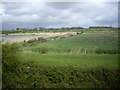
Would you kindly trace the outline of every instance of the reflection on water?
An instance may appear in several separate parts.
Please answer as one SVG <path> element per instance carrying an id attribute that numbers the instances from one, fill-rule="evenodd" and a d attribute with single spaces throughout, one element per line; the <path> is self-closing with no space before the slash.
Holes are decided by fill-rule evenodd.
<path id="1" fill-rule="evenodd" d="M 30 37 L 43 36 L 47 36 L 45 35 L 32 35 L 28 36 L 8 36 L 0 37 L 0 40 L 12 39 L 19 38 Z"/>

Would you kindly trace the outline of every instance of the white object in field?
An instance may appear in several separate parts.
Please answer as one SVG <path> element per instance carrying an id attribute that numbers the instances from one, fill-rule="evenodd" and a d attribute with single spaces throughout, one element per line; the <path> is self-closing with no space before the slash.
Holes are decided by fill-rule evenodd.
<path id="1" fill-rule="evenodd" d="M 27 68 L 30 69 L 29 65 Z"/>

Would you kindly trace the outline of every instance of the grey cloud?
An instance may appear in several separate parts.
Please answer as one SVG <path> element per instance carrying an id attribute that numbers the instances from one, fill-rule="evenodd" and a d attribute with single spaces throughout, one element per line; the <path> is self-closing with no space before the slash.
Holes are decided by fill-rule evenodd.
<path id="1" fill-rule="evenodd" d="M 1 3 L 6 6 L 4 7 L 7 9 L 14 9 L 22 7 L 22 5 L 25 3 L 19 2 L 3 2 Z"/>
<path id="2" fill-rule="evenodd" d="M 48 6 L 56 9 L 60 9 L 63 10 L 68 9 L 73 7 L 78 3 L 76 2 L 71 2 L 73 3 L 69 2 L 50 2 L 45 4 Z"/>
<path id="3" fill-rule="evenodd" d="M 2 15 L 3 19 L 3 29 L 10 29 L 20 27 L 28 28 L 41 27 L 62 27 L 71 26 L 69 27 L 76 26 L 82 26 L 87 27 L 97 25 L 112 25 L 116 26 L 118 17 L 117 16 L 117 3 L 89 3 L 81 2 L 77 3 L 73 2 L 56 2 L 38 3 L 31 3 L 33 2 L 27 3 L 29 2 L 21 3 L 16 3 L 10 2 L 12 3 L 3 3 L 3 11 L 0 11 L 0 12 L 4 14 Z"/>

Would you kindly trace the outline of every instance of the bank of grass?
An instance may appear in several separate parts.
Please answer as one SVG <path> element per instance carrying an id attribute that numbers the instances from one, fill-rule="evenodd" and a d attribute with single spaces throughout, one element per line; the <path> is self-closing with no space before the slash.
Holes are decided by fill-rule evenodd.
<path id="1" fill-rule="evenodd" d="M 23 47 L 22 49 L 25 50 L 40 51 L 42 47 L 43 48 L 46 48 L 50 53 L 53 52 L 61 53 L 65 52 L 69 53 L 71 52 L 76 53 L 76 52 L 80 53 L 84 53 L 82 54 L 89 52 L 89 53 L 93 53 L 97 50 L 99 53 L 98 49 L 99 50 L 103 51 L 101 50 L 107 51 L 112 50 L 110 51 L 111 53 L 113 49 L 114 52 L 116 50 L 117 53 L 118 51 L 117 52 L 118 46 L 118 33 L 116 32 L 100 32 L 96 33 L 92 32 L 94 33 L 84 33 L 82 34 L 69 37 L 60 39 L 58 40 L 50 41 L 42 43 L 37 44 L 30 46 Z"/>
<path id="2" fill-rule="evenodd" d="M 41 65 L 44 65 L 49 66 L 47 65 L 54 66 L 68 66 L 83 67 L 90 67 L 99 66 L 103 66 L 113 68 L 117 68 L 118 66 L 118 55 L 109 55 L 99 54 L 101 55 L 97 54 L 85 54 L 87 55 L 81 54 L 82 55 L 76 54 L 48 54 L 32 53 L 21 53 L 21 61 L 23 62 L 27 62 L 31 61 L 36 62 Z"/>

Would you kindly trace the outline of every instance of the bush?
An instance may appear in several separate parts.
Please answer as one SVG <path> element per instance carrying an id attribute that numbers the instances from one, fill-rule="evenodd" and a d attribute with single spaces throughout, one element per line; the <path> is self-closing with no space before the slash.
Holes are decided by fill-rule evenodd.
<path id="1" fill-rule="evenodd" d="M 76 33 L 77 35 L 80 34 L 84 33 L 84 31 L 80 31 L 82 32 L 78 32 Z"/>
<path id="2" fill-rule="evenodd" d="M 40 52 L 43 53 L 47 53 L 48 51 L 48 49 L 46 48 L 41 48 Z"/>
<path id="3" fill-rule="evenodd" d="M 48 53 L 48 49 L 43 47 L 41 48 L 40 48 L 34 51 L 41 53 L 44 53 L 42 54 L 47 53 Z"/>
<path id="4" fill-rule="evenodd" d="M 32 39 L 28 41 L 27 42 L 28 45 L 33 45 L 39 43 L 47 42 L 47 39 L 45 39 L 41 37 L 37 38 L 39 39 Z M 26 43 L 25 41 L 24 43 Z"/>
<path id="5" fill-rule="evenodd" d="M 38 41 L 35 39 L 34 39 L 27 41 L 28 46 L 29 45 L 32 45 L 36 43 Z"/>
<path id="6" fill-rule="evenodd" d="M 47 42 L 47 39 L 40 37 L 39 36 L 38 41 L 43 42 Z"/>
<path id="7" fill-rule="evenodd" d="M 8 87 L 8 86 L 13 88 L 71 88 L 71 86 L 77 87 L 77 86 L 81 87 L 81 85 L 84 85 L 84 87 L 91 88 L 116 88 L 120 85 L 119 84 L 118 80 L 119 70 L 113 69 L 109 69 L 104 67 L 100 67 L 82 68 L 84 69 L 77 67 L 68 67 L 70 66 L 64 67 L 58 67 L 54 66 L 54 67 L 49 66 L 41 65 L 38 64 L 33 61 L 29 62 L 24 63 L 21 67 L 18 68 L 18 69 L 15 76 L 15 74 L 13 74 L 6 78 L 10 80 L 9 81 L 3 84 L 6 86 L 4 88 Z M 27 68 L 28 67 L 30 68 Z"/>
<path id="8" fill-rule="evenodd" d="M 2 47 L 2 61 L 3 67 L 3 71 L 13 71 L 18 67 L 19 63 L 20 63 L 18 59 L 19 57 L 17 53 L 17 52 L 19 48 L 20 47 L 16 44 L 10 44 L 6 43 L 8 44 L 3 44 Z"/>
<path id="9" fill-rule="evenodd" d="M 95 53 L 100 54 L 120 54 L 120 50 L 105 50 L 101 49 L 97 49 L 96 48 Z"/>
<path id="10" fill-rule="evenodd" d="M 17 52 L 19 48 L 20 47 L 16 44 L 12 44 L 6 43 L 8 44 L 3 44 L 2 47 L 2 87 L 11 88 L 15 87 L 16 84 L 14 83 L 15 81 L 13 80 L 17 80 L 17 75 L 15 74 L 20 64 L 19 59 L 18 61 L 19 57 L 17 53 Z"/>

